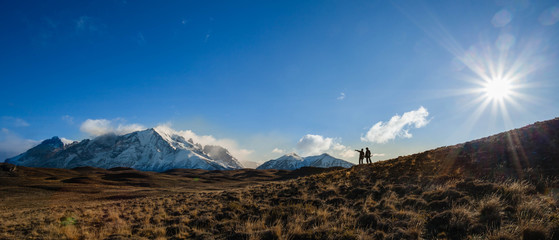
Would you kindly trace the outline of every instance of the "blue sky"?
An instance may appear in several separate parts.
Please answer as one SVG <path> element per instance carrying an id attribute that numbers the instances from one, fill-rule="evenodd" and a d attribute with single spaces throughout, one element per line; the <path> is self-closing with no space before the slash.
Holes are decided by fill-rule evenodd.
<path id="1" fill-rule="evenodd" d="M 125 132 L 164 124 L 176 130 L 189 130 L 201 139 L 226 145 L 242 160 L 265 161 L 293 151 L 303 155 L 326 152 L 356 163 L 353 149 L 370 146 L 377 155 L 376 160 L 390 158 L 471 140 L 558 116 L 559 64 L 559 3 L 552 1 L 507 0 L 485 1 L 167 1 L 116 1 L 12 1 L 4 4 L 0 11 L 0 77 L 2 84 L 0 91 L 0 159 L 16 154 L 44 139 L 57 136 L 79 141 L 108 131 Z"/>

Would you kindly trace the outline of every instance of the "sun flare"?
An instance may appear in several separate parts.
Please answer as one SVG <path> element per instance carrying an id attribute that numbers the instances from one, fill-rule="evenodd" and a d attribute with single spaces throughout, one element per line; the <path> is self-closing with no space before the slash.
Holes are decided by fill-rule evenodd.
<path id="1" fill-rule="evenodd" d="M 493 80 L 487 82 L 484 86 L 484 91 L 487 97 L 493 100 L 501 100 L 510 96 L 511 92 L 512 85 L 510 81 L 508 81 L 505 79 L 491 79 Z"/>
<path id="2" fill-rule="evenodd" d="M 469 116 L 467 125 L 473 127 L 478 120 L 482 119 L 485 114 L 490 114 L 491 121 L 502 119 L 505 127 L 509 128 L 513 126 L 513 117 L 511 116 L 512 110 L 516 114 L 530 111 L 526 108 L 525 104 L 530 104 L 537 103 L 537 97 L 526 94 L 535 86 L 531 75 L 545 65 L 541 59 L 535 57 L 534 49 L 526 48 L 521 55 L 516 55 L 511 52 L 493 48 L 480 43 L 480 47 L 472 47 L 461 54 L 457 54 L 457 59 L 463 64 L 468 71 L 464 76 L 464 80 L 471 83 L 473 87 L 465 89 L 457 90 L 458 94 L 466 94 L 472 97 L 463 105 L 463 109 L 469 111 L 473 110 Z"/>

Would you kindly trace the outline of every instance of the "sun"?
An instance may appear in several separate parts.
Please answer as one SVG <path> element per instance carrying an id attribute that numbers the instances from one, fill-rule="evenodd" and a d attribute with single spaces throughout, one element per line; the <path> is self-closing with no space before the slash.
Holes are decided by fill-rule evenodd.
<path id="1" fill-rule="evenodd" d="M 471 84 L 470 88 L 456 90 L 457 95 L 469 95 L 464 100 L 461 109 L 470 113 L 465 124 L 471 128 L 481 119 L 487 114 L 491 114 L 486 119 L 493 121 L 499 119 L 503 120 L 503 126 L 509 128 L 513 126 L 513 122 L 514 116 L 510 113 L 517 114 L 530 111 L 524 105 L 530 103 L 537 103 L 537 98 L 527 94 L 534 86 L 530 75 L 541 67 L 541 61 L 537 60 L 533 60 L 524 56 L 517 56 L 507 52 L 495 52 L 489 47 L 482 47 L 478 48 L 472 48 L 459 59 L 465 66 L 468 71 L 462 75 L 463 79 Z"/>
<path id="2" fill-rule="evenodd" d="M 506 98 L 511 97 L 510 96 L 512 92 L 512 83 L 506 79 L 492 79 L 483 84 L 483 90 L 485 93 L 486 97 L 492 100 L 502 100 Z"/>

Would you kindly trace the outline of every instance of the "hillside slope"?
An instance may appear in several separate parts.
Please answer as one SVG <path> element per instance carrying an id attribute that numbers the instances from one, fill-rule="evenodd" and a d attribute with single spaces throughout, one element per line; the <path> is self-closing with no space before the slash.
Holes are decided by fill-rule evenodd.
<path id="1" fill-rule="evenodd" d="M 524 179 L 531 176 L 542 175 L 548 177 L 558 176 L 559 170 L 559 117 L 552 120 L 541 122 L 480 139 L 452 146 L 443 147 L 415 154 L 377 163 L 373 165 L 375 169 L 387 169 L 399 176 L 411 175 L 438 176 L 456 176 L 480 178 L 491 178 L 498 179 L 511 178 Z M 382 177 L 391 177 L 387 175 Z"/>

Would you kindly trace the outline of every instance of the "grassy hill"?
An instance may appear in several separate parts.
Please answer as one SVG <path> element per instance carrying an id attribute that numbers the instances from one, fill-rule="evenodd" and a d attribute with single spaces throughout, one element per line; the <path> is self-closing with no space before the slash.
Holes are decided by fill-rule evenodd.
<path id="1" fill-rule="evenodd" d="M 83 169 L 97 174 L 78 174 L 76 170 L 12 169 L 6 165 L 0 180 L 4 183 L 10 181 L 11 185 L 2 189 L 2 194 L 11 192 L 28 202 L 27 207 L 12 203 L 19 198 L 0 197 L 0 238 L 13 239 L 31 238 L 58 239 L 317 239 L 559 239 L 559 181 L 559 119 L 553 119 L 474 141 L 348 169 L 332 169 L 321 171 L 306 169 L 282 173 L 291 176 L 283 178 L 275 173 L 252 170 L 245 172 L 213 173 L 228 175 L 207 179 L 202 183 L 193 183 L 189 179 L 200 179 L 204 172 L 190 172 L 196 170 L 177 170 L 166 173 L 145 173 L 127 169 L 116 169 L 116 173 L 95 169 Z M 67 174 L 52 174 L 50 181 L 38 172 L 33 179 L 17 171 L 75 171 Z M 30 186 L 50 186 L 60 184 L 61 188 L 40 187 L 42 201 L 34 201 L 34 194 L 29 192 Z M 75 189 L 98 189 L 98 193 L 81 192 Z M 238 184 L 246 178 L 250 184 Z M 68 196 L 72 196 L 73 201 L 63 201 Z M 260 179 L 256 176 L 269 176 Z"/>

